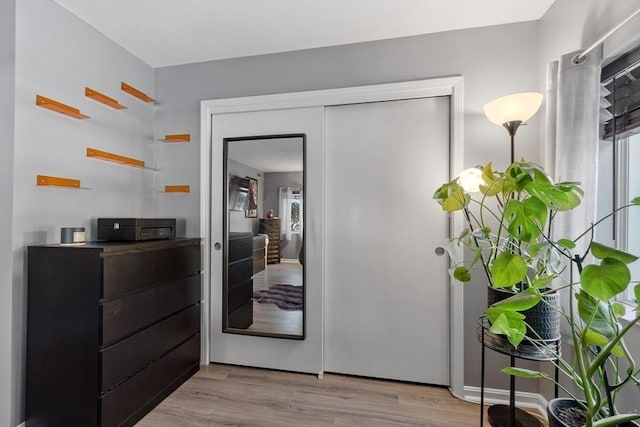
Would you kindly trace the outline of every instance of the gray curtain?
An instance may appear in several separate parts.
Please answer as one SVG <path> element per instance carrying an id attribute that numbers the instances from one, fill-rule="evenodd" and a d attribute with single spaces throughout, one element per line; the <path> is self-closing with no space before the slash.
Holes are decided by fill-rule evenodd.
<path id="1" fill-rule="evenodd" d="M 556 239 L 562 237 L 573 239 L 583 232 L 595 219 L 597 202 L 597 180 L 600 102 L 600 83 L 602 52 L 602 46 L 598 46 L 579 62 L 573 61 L 581 51 L 572 52 L 562 56 L 559 61 L 549 64 L 547 78 L 547 100 L 545 166 L 557 181 L 579 181 L 585 193 L 581 206 L 571 211 L 560 213 L 556 218 L 554 230 Z M 584 241 L 579 248 L 586 248 Z"/>

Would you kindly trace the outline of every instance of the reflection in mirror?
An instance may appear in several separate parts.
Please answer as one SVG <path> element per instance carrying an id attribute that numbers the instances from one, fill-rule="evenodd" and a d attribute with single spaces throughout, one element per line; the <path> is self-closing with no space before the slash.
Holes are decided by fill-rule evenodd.
<path id="1" fill-rule="evenodd" d="M 225 240 L 223 288 L 223 332 L 297 339 L 304 339 L 304 168 L 305 134 L 300 134 L 232 138 L 224 138 L 224 230 Z"/>

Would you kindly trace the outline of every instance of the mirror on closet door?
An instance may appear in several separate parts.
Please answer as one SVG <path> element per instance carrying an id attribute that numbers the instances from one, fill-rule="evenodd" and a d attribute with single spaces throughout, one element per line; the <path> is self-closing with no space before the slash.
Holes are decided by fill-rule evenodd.
<path id="1" fill-rule="evenodd" d="M 304 213 L 305 149 L 306 138 L 304 134 L 275 135 L 223 138 L 224 156 L 223 180 L 224 184 L 224 228 L 225 248 L 223 260 L 223 332 L 304 340 Z"/>

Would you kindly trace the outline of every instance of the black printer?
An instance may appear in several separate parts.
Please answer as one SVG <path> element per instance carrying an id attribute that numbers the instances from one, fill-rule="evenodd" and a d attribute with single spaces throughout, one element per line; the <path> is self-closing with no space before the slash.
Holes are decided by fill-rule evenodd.
<path id="1" fill-rule="evenodd" d="M 116 241 L 137 241 L 176 238 L 176 219 L 166 218 L 97 218 L 97 236 L 98 240 Z"/>

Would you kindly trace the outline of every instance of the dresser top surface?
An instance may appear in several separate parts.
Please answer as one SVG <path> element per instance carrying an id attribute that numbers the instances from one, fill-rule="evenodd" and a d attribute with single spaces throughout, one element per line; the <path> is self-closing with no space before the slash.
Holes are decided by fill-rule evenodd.
<path id="1" fill-rule="evenodd" d="M 30 247 L 37 248 L 63 248 L 71 250 L 85 250 L 89 249 L 98 250 L 102 252 L 118 252 L 130 250 L 150 249 L 182 246 L 196 244 L 200 244 L 202 238 L 172 238 L 174 239 L 153 240 L 133 242 L 115 241 L 102 241 L 86 242 L 82 244 L 74 244 L 70 245 L 56 244 L 30 245 Z"/>

